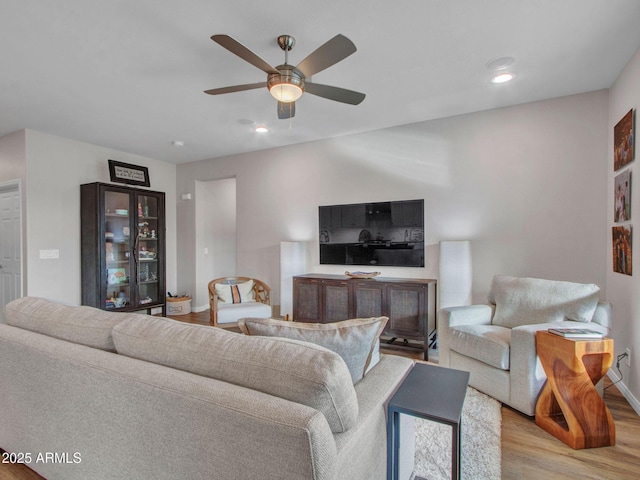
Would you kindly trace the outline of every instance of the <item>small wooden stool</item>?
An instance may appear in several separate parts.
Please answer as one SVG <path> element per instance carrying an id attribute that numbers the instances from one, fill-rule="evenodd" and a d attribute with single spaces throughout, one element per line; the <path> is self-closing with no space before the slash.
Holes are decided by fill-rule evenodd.
<path id="1" fill-rule="evenodd" d="M 570 339 L 539 330 L 536 334 L 536 349 L 547 377 L 547 381 L 536 404 L 536 424 L 574 449 L 592 448 L 615 445 L 615 427 L 613 419 L 607 407 L 595 388 L 595 384 L 606 374 L 613 361 L 613 339 Z"/>

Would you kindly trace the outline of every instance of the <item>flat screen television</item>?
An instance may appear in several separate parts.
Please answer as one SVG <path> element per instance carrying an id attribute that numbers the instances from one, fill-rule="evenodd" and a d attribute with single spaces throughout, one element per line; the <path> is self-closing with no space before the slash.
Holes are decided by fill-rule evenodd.
<path id="1" fill-rule="evenodd" d="M 329 265 L 347 265 L 424 267 L 424 199 L 415 200 L 395 201 L 323 206 L 319 206 L 319 228 L 320 264 Z"/>

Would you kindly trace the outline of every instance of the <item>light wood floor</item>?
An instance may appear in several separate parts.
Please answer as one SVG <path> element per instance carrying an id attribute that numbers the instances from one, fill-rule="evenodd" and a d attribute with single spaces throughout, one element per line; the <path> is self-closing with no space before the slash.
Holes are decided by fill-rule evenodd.
<path id="1" fill-rule="evenodd" d="M 507 407 L 502 406 L 502 479 L 574 479 L 640 479 L 640 418 L 615 386 L 605 389 L 604 399 L 614 418 L 616 426 L 616 446 L 582 450 L 573 450 L 537 426 L 532 418 L 523 415 Z M 14 465 L 0 464 L 0 480 L 41 480 L 42 478 L 23 465 Z M 208 311 L 184 316 L 171 317 L 178 320 L 199 324 L 208 324 Z M 408 356 L 417 359 L 421 359 L 420 352 L 384 348 L 384 352 Z M 605 388 L 612 382 L 606 378 Z"/>

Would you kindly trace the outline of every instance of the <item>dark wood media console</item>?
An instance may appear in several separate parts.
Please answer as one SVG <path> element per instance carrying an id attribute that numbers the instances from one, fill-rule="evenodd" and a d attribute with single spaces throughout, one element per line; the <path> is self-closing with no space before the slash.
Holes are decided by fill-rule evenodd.
<path id="1" fill-rule="evenodd" d="M 371 279 L 353 279 L 343 275 L 317 274 L 294 275 L 293 290 L 293 321 L 320 323 L 330 323 L 353 318 L 363 318 L 386 315 L 389 319 L 382 336 L 396 339 L 419 341 L 424 351 L 424 359 L 428 360 L 429 325 L 435 325 L 436 303 L 436 279 L 391 278 L 379 277 Z"/>

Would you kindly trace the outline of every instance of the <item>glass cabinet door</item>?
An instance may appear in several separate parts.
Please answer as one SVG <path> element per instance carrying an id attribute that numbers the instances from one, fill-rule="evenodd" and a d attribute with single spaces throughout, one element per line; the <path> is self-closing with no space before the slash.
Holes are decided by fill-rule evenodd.
<path id="1" fill-rule="evenodd" d="M 161 275 L 159 268 L 160 243 L 159 238 L 160 233 L 159 226 L 160 211 L 159 199 L 155 196 L 139 194 L 137 198 L 137 233 L 135 249 L 136 270 L 138 278 L 138 287 L 137 298 L 140 306 L 158 302 L 160 297 L 160 284 L 159 280 Z"/>
<path id="2" fill-rule="evenodd" d="M 104 247 L 107 278 L 105 295 L 106 301 L 105 309 L 118 309 L 130 305 L 132 293 L 130 289 L 131 269 L 131 254 L 130 209 L 130 194 L 112 191 L 105 191 L 105 222 Z"/>

